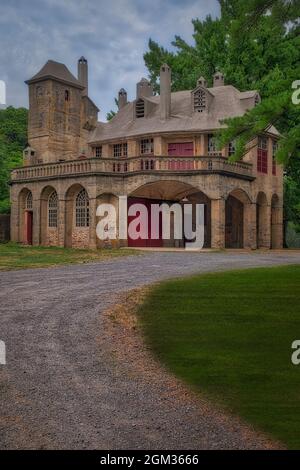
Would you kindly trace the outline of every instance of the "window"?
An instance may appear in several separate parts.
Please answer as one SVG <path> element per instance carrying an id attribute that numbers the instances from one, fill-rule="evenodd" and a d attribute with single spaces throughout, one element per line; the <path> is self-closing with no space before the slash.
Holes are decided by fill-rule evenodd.
<path id="1" fill-rule="evenodd" d="M 56 191 L 53 191 L 50 195 L 48 201 L 48 226 L 51 227 L 57 227 L 58 211 L 58 197 Z"/>
<path id="2" fill-rule="evenodd" d="M 235 142 L 230 142 L 228 146 L 228 155 L 229 157 L 233 155 L 234 155 L 235 151 Z"/>
<path id="3" fill-rule="evenodd" d="M 278 149 L 278 144 L 277 142 L 273 140 L 272 143 L 272 173 L 275 177 L 276 176 L 277 168 L 275 156 Z"/>
<path id="4" fill-rule="evenodd" d="M 85 189 L 82 189 L 78 194 L 76 198 L 76 227 L 88 227 L 89 225 L 89 199 L 87 193 Z"/>
<path id="5" fill-rule="evenodd" d="M 201 112 L 205 111 L 206 107 L 206 95 L 205 91 L 200 89 L 194 93 L 194 111 L 197 112 Z"/>
<path id="6" fill-rule="evenodd" d="M 97 158 L 101 158 L 102 156 L 102 146 L 97 146 L 94 151 L 95 153 L 95 157 Z"/>
<path id="7" fill-rule="evenodd" d="M 145 105 L 143 100 L 141 99 L 137 101 L 136 102 L 136 118 L 141 118 L 145 116 Z"/>
<path id="8" fill-rule="evenodd" d="M 258 144 L 257 165 L 257 171 L 263 173 L 267 174 L 268 172 L 268 153 L 267 149 L 268 141 L 266 137 L 259 137 L 258 140 Z"/>
<path id="9" fill-rule="evenodd" d="M 114 157 L 127 157 L 127 143 L 122 143 L 120 144 L 114 144 L 113 149 L 113 153 Z"/>
<path id="10" fill-rule="evenodd" d="M 70 96 L 69 95 L 69 90 L 65 90 L 65 101 L 69 101 Z"/>
<path id="11" fill-rule="evenodd" d="M 142 155 L 153 155 L 154 150 L 154 146 L 153 139 L 142 139 L 140 143 L 140 150 Z"/>
<path id="12" fill-rule="evenodd" d="M 215 153 L 217 151 L 214 141 L 214 135 L 212 134 L 208 134 L 208 151 L 209 155 L 211 153 Z"/>
<path id="13" fill-rule="evenodd" d="M 33 206 L 33 199 L 32 194 L 33 193 L 29 192 L 26 198 L 26 209 L 28 210 L 32 210 Z"/>

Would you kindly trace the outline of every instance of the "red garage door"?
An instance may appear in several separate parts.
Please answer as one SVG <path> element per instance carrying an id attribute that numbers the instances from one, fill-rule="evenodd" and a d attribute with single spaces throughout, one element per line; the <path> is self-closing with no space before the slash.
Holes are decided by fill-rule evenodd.
<path id="1" fill-rule="evenodd" d="M 168 146 L 168 156 L 176 156 L 183 157 L 185 156 L 190 157 L 194 156 L 194 146 L 193 142 L 185 142 L 183 143 L 169 143 Z"/>
<path id="2" fill-rule="evenodd" d="M 162 230 L 162 221 L 161 216 L 159 222 L 159 239 L 155 240 L 151 240 L 151 204 L 161 204 L 163 201 L 158 200 L 139 198 L 128 198 L 128 209 L 134 204 L 144 204 L 148 211 L 148 239 L 146 240 L 140 238 L 136 240 L 131 239 L 128 234 L 128 247 L 163 247 Z M 128 216 L 128 224 L 136 218 L 135 216 Z"/>

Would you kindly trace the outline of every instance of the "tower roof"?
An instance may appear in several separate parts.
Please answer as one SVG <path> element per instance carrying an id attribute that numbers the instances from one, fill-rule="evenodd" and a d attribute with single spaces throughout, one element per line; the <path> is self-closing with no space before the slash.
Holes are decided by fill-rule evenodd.
<path id="1" fill-rule="evenodd" d="M 53 79 L 82 89 L 84 88 L 80 82 L 76 79 L 64 64 L 50 60 L 41 68 L 39 72 L 30 79 L 24 83 L 30 84 L 39 81 L 43 79 Z"/>

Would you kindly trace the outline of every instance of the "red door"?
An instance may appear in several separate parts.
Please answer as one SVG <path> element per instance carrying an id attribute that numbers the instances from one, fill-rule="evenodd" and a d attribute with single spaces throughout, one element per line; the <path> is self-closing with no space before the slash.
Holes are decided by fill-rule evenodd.
<path id="1" fill-rule="evenodd" d="M 33 213 L 30 211 L 26 211 L 25 214 L 25 223 L 26 235 L 25 233 L 26 242 L 28 245 L 32 245 L 32 240 L 33 222 Z"/>
<path id="2" fill-rule="evenodd" d="M 151 204 L 161 204 L 163 201 L 141 198 L 128 198 L 128 209 L 134 204 L 144 204 L 147 209 L 148 213 L 148 239 L 140 239 L 134 240 L 128 236 L 128 247 L 163 247 L 162 230 L 162 218 L 160 213 L 159 226 L 159 238 L 152 240 L 151 237 Z M 136 218 L 135 216 L 128 216 L 128 224 Z"/>
<path id="3" fill-rule="evenodd" d="M 183 143 L 169 143 L 168 146 L 168 156 L 189 157 L 195 156 L 194 155 L 194 146 L 193 142 L 185 142 Z"/>

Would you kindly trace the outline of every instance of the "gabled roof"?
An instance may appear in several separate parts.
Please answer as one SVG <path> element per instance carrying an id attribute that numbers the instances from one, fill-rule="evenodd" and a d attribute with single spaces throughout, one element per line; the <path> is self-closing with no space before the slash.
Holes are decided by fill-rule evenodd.
<path id="1" fill-rule="evenodd" d="M 24 83 L 30 84 L 44 79 L 52 79 L 57 80 L 66 84 L 74 86 L 78 88 L 83 89 L 84 87 L 72 74 L 64 64 L 50 60 L 41 68 L 39 72 L 30 79 Z"/>
<path id="2" fill-rule="evenodd" d="M 135 101 L 127 103 L 113 118 L 112 120 L 106 123 L 98 123 L 96 128 L 90 135 L 89 141 L 92 143 L 117 139 L 124 139 L 141 135 L 147 135 L 163 133 L 206 132 L 217 130 L 225 126 L 221 121 L 227 118 L 235 117 L 244 115 L 247 110 L 255 106 L 254 97 L 257 91 L 245 92 L 241 92 L 231 85 L 208 88 L 207 90 L 213 96 L 208 112 L 200 113 L 192 113 L 191 91 L 190 90 L 171 93 L 171 115 L 169 119 L 165 120 L 161 120 L 159 107 L 160 99 L 160 95 L 142 98 L 146 101 L 152 104 L 147 117 L 134 119 Z M 268 132 L 276 133 L 276 129 L 272 129 Z"/>

